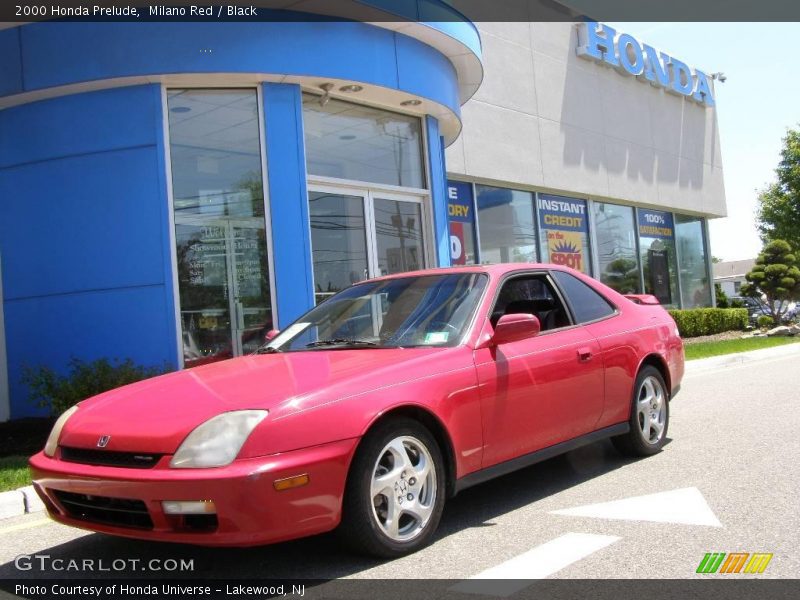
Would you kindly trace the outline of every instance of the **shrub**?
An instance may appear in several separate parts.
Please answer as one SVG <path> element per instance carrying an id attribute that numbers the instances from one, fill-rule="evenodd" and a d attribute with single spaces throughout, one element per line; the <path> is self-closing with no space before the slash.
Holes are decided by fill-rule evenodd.
<path id="1" fill-rule="evenodd" d="M 137 366 L 131 359 L 109 361 L 103 358 L 88 363 L 74 357 L 69 364 L 69 374 L 61 375 L 44 365 L 35 368 L 23 367 L 22 382 L 30 388 L 30 400 L 40 407 L 49 409 L 53 415 L 59 414 L 80 401 L 103 392 L 131 383 L 162 374 L 170 370 L 166 365 L 162 368 Z"/>
<path id="2" fill-rule="evenodd" d="M 720 283 L 715 283 L 714 286 L 715 290 L 716 306 L 718 308 L 729 308 L 729 300 Z"/>
<path id="3" fill-rule="evenodd" d="M 745 304 L 743 300 L 739 298 L 735 298 L 729 302 L 729 307 L 732 308 L 746 308 Z"/>
<path id="4" fill-rule="evenodd" d="M 748 311 L 743 308 L 731 308 L 727 309 L 717 308 L 696 308 L 683 310 L 672 310 L 668 311 L 676 323 L 682 337 L 694 337 L 719 333 L 726 331 L 745 329 L 749 322 Z"/>
<path id="5" fill-rule="evenodd" d="M 759 328 L 770 328 L 774 326 L 774 320 L 771 316 L 765 315 L 760 315 L 757 319 L 756 323 Z"/>

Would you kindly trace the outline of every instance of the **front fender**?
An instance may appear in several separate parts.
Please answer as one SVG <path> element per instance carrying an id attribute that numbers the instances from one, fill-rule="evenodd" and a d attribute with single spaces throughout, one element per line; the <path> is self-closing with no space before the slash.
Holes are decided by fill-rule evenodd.
<path id="1" fill-rule="evenodd" d="M 452 443 L 459 476 L 480 468 L 481 452 L 483 443 L 479 393 L 474 365 L 472 363 L 442 373 L 387 386 L 316 405 L 310 408 L 266 419 L 253 433 L 240 453 L 240 459 L 291 451 L 340 440 L 362 437 L 378 419 L 391 411 L 403 407 L 415 407 L 429 413 L 443 425 Z"/>

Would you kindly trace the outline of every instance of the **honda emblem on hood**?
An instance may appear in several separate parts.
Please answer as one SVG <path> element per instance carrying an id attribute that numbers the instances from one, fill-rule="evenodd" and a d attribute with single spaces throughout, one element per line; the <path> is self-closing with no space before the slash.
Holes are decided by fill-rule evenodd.
<path id="1" fill-rule="evenodd" d="M 97 443 L 97 447 L 102 448 L 106 447 L 109 441 L 111 436 L 107 435 L 103 435 L 98 439 Z"/>

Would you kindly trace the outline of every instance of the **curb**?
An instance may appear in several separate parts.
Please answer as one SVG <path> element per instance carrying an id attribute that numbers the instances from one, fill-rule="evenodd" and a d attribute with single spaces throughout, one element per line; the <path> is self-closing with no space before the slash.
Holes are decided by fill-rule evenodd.
<path id="1" fill-rule="evenodd" d="M 18 489 L 0 493 L 0 519 L 4 519 L 19 516 L 30 513 L 41 512 L 45 508 L 32 486 L 29 485 Z"/>
<path id="2" fill-rule="evenodd" d="M 785 345 L 739 353 L 729 354 L 694 360 L 686 361 L 685 366 L 685 374 L 689 374 L 703 372 L 710 370 L 728 368 L 765 360 L 795 355 L 800 356 L 800 343 L 794 343 Z"/>

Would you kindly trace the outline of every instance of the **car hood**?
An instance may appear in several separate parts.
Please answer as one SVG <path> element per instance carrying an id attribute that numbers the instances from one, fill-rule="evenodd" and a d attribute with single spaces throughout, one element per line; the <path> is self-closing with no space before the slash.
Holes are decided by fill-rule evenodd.
<path id="1" fill-rule="evenodd" d="M 80 408 L 68 421 L 61 434 L 59 445 L 80 448 L 96 448 L 100 436 L 110 436 L 104 450 L 172 454 L 194 428 L 219 413 L 245 409 L 269 409 L 272 418 L 311 408 L 319 404 L 438 373 L 443 358 L 458 348 L 399 348 L 395 349 L 322 350 L 247 356 L 180 371 L 125 386 L 81 402 Z"/>

